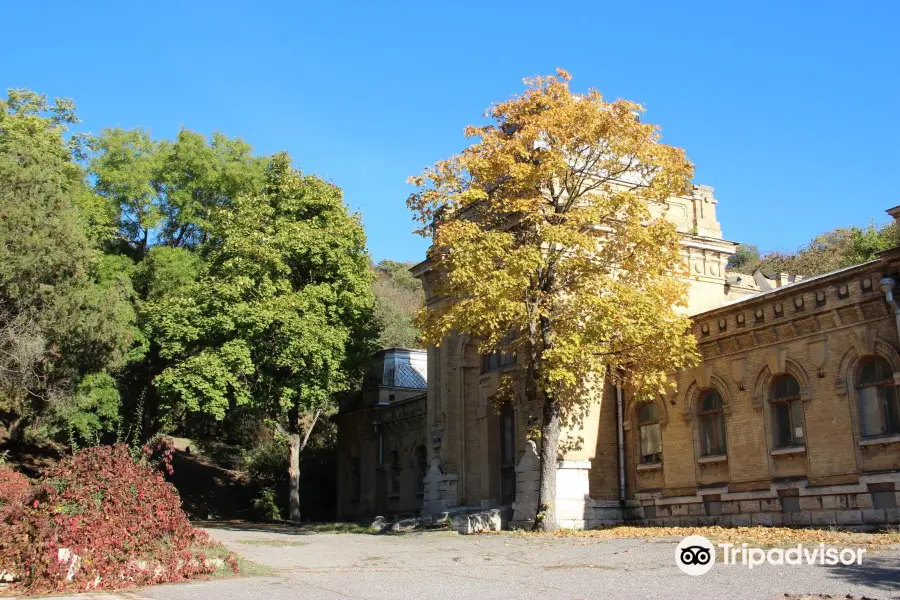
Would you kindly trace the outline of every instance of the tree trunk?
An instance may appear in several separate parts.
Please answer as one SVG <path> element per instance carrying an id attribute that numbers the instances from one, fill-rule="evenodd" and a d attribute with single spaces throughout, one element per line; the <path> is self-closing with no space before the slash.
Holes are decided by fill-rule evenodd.
<path id="1" fill-rule="evenodd" d="M 283 435 L 288 438 L 290 451 L 288 468 L 289 482 L 289 521 L 299 523 L 301 519 L 299 494 L 300 482 L 300 454 L 307 444 L 314 427 L 322 413 L 322 409 L 316 410 L 314 414 L 301 417 L 300 410 L 294 409 L 288 416 L 289 429 L 285 430 L 279 423 L 275 423 L 276 429 Z M 301 431 L 305 422 L 305 431 L 301 436 Z"/>
<path id="2" fill-rule="evenodd" d="M 25 420 L 23 415 L 12 420 L 8 426 L 7 431 L 7 436 L 10 442 L 22 442 L 24 438 Z"/>
<path id="3" fill-rule="evenodd" d="M 551 398 L 545 398 L 541 431 L 540 464 L 540 480 L 538 512 L 534 527 L 538 531 L 554 531 L 559 528 L 556 516 L 556 494 L 558 449 L 560 433 L 560 414 L 558 402 Z"/>
<path id="4" fill-rule="evenodd" d="M 299 433 L 290 433 L 288 436 L 289 439 L 290 451 L 288 472 L 289 476 L 289 518 L 291 522 L 299 523 L 301 519 L 299 494 L 300 480 L 300 464 L 299 464 L 301 445 L 301 437 Z"/>

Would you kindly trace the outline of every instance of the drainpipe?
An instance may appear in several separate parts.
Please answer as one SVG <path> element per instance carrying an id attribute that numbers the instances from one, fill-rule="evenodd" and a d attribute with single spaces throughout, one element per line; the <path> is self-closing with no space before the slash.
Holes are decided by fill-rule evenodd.
<path id="1" fill-rule="evenodd" d="M 880 285 L 882 290 L 885 295 L 886 301 L 894 308 L 897 330 L 898 328 L 898 336 L 900 336 L 900 304 L 895 298 L 893 293 L 896 283 L 893 278 L 889 277 L 881 278 Z"/>
<path id="2" fill-rule="evenodd" d="M 625 520 L 625 485 L 624 433 L 623 394 L 621 385 L 616 385 L 617 409 L 618 464 L 619 468 L 619 499 L 623 521 Z"/>

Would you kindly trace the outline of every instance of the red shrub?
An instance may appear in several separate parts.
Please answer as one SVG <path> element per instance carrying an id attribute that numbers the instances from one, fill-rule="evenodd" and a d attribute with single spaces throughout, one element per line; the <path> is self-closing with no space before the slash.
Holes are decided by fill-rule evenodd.
<path id="1" fill-rule="evenodd" d="M 201 552 L 212 545 L 205 533 L 193 528 L 182 510 L 179 495 L 160 473 L 132 459 L 126 445 L 87 448 L 59 463 L 18 504 L 11 504 L 0 512 L 0 528 L 5 532 L 0 538 L 0 567 L 19 576 L 22 580 L 14 586 L 13 593 L 59 591 L 69 589 L 85 590 L 97 587 L 105 589 L 180 580 L 212 572 L 215 568 Z"/>
<path id="2" fill-rule="evenodd" d="M 0 509 L 5 506 L 18 502 L 32 487 L 32 483 L 24 475 L 5 466 L 0 466 Z"/>

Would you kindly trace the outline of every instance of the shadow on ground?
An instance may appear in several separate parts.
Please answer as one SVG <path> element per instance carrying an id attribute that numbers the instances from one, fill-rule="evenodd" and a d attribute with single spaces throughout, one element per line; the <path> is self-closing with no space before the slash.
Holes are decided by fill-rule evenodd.
<path id="1" fill-rule="evenodd" d="M 832 567 L 828 567 L 829 576 L 846 582 L 855 586 L 869 586 L 892 594 L 889 598 L 900 598 L 900 560 L 895 556 L 880 556 L 876 554 L 868 554 L 863 557 L 861 565 L 844 565 L 840 564 Z"/>
<path id="2" fill-rule="evenodd" d="M 252 502 L 257 491 L 242 474 L 210 463 L 197 456 L 176 450 L 172 462 L 174 472 L 168 479 L 179 491 L 185 512 L 193 519 L 234 519 L 251 518 Z"/>

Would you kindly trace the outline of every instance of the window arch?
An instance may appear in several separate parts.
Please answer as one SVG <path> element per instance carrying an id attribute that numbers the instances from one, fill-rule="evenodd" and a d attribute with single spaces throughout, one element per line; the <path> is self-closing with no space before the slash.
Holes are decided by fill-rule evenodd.
<path id="1" fill-rule="evenodd" d="M 724 405 L 721 394 L 715 389 L 708 389 L 701 392 L 698 401 L 698 409 L 697 414 L 700 427 L 700 444 L 701 456 L 719 456 L 727 454 L 724 412 Z"/>
<path id="2" fill-rule="evenodd" d="M 888 362 L 880 357 L 871 357 L 863 360 L 859 369 L 857 385 L 861 431 L 862 437 L 872 437 L 881 435 L 900 434 L 900 405 L 893 377 L 893 370 Z"/>
<path id="3" fill-rule="evenodd" d="M 804 445 L 805 441 L 805 432 L 802 400 L 798 380 L 791 375 L 783 374 L 775 377 L 770 385 L 769 394 L 769 401 L 772 407 L 772 412 L 775 448 Z"/>
<path id="4" fill-rule="evenodd" d="M 658 405 L 652 401 L 647 401 L 639 404 L 635 409 L 638 417 L 640 464 L 651 464 L 660 463 L 662 459 L 662 446 L 660 426 L 660 415 Z"/>

